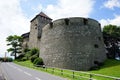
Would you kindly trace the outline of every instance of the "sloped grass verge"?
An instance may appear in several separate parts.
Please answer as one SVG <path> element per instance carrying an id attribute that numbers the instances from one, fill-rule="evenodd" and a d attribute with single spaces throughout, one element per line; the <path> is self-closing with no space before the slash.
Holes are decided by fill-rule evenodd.
<path id="1" fill-rule="evenodd" d="M 65 78 L 68 78 L 68 80 L 89 80 L 90 77 L 94 79 L 92 80 L 115 80 L 111 78 L 112 79 L 105 77 L 107 78 L 99 76 L 95 76 L 94 74 L 100 74 L 109 76 L 114 77 L 119 77 L 120 79 L 120 61 L 108 59 L 108 60 L 105 61 L 104 66 L 102 66 L 99 70 L 85 71 L 87 72 L 77 71 L 67 70 L 63 69 L 53 68 L 47 68 L 35 67 L 30 61 L 26 61 L 20 62 L 14 61 L 15 63 L 20 65 L 34 69 L 41 71 L 47 72 L 51 74 L 57 75 Z M 94 75 L 89 75 L 92 74 Z"/>

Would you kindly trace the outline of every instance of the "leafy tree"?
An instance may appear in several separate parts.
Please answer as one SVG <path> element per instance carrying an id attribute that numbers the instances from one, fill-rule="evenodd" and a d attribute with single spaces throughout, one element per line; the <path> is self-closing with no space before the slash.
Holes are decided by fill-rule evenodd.
<path id="1" fill-rule="evenodd" d="M 120 53 L 118 43 L 119 45 L 120 39 L 120 26 L 112 25 L 111 24 L 109 25 L 104 26 L 103 31 L 104 42 L 106 46 L 106 48 L 108 51 L 108 53 L 107 54 L 109 58 L 115 58 L 115 57 L 117 54 L 120 58 L 120 54 L 118 53 Z"/>
<path id="2" fill-rule="evenodd" d="M 7 37 L 6 40 L 8 42 L 7 46 L 12 46 L 8 49 L 6 50 L 9 52 L 11 52 L 11 56 L 14 56 L 16 60 L 17 54 L 17 53 L 21 53 L 21 50 L 22 38 L 21 36 L 13 35 L 14 36 L 11 35 Z"/>
<path id="3" fill-rule="evenodd" d="M 115 25 L 110 25 L 112 24 L 104 26 L 103 31 L 104 34 L 107 34 L 111 36 L 112 37 L 117 37 L 115 38 L 120 37 L 120 27 Z"/>

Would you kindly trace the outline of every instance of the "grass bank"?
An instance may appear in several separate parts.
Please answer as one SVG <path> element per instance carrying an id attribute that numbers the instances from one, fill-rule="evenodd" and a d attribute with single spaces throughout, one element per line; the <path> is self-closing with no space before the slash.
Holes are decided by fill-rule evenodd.
<path id="1" fill-rule="evenodd" d="M 28 67 L 34 69 L 41 71 L 48 72 L 48 73 L 56 75 L 67 78 L 70 80 L 87 80 L 91 77 L 95 80 L 115 80 L 111 78 L 112 79 L 108 78 L 105 78 L 100 76 L 90 75 L 89 73 L 95 74 L 99 74 L 115 77 L 120 77 L 120 61 L 115 60 L 111 60 L 109 59 L 105 61 L 104 66 L 103 66 L 98 70 L 94 70 L 85 72 L 77 71 L 65 70 L 54 68 L 44 68 L 36 67 L 29 61 L 20 62 L 14 61 L 15 63 L 20 65 Z"/>

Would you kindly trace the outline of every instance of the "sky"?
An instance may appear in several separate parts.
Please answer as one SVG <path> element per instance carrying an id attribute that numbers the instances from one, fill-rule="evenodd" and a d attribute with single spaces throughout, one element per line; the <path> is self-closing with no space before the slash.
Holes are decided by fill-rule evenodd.
<path id="1" fill-rule="evenodd" d="M 5 45 L 7 44 L 6 39 L 9 35 L 17 35 L 21 36 L 22 34 L 30 31 L 30 20 L 31 20 L 38 14 L 42 11 L 43 12 L 49 16 L 49 17 L 53 19 L 53 21 L 57 19 L 68 17 L 80 17 L 91 18 L 96 20 L 100 22 L 98 23 L 101 23 L 101 28 L 103 28 L 105 24 L 106 25 L 111 24 L 115 25 L 120 26 L 120 0 L 0 0 L 0 57 L 4 56 L 5 52 L 7 52 L 6 49 L 9 48 Z"/>

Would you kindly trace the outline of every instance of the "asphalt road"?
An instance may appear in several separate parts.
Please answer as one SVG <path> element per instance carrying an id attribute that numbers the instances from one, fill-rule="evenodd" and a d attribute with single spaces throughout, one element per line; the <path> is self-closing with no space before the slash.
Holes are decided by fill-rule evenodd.
<path id="1" fill-rule="evenodd" d="M 42 72 L 35 70 L 30 69 L 16 64 L 12 63 L 1 63 L 1 65 L 2 73 L 3 73 L 5 78 L 7 79 L 5 80 L 67 80 L 67 79 L 56 76 L 43 72 Z"/>
<path id="2" fill-rule="evenodd" d="M 1 66 L 0 67 L 0 80 L 4 80 L 3 74 L 2 73 Z M 1 61 L 0 63 L 1 64 Z"/>

